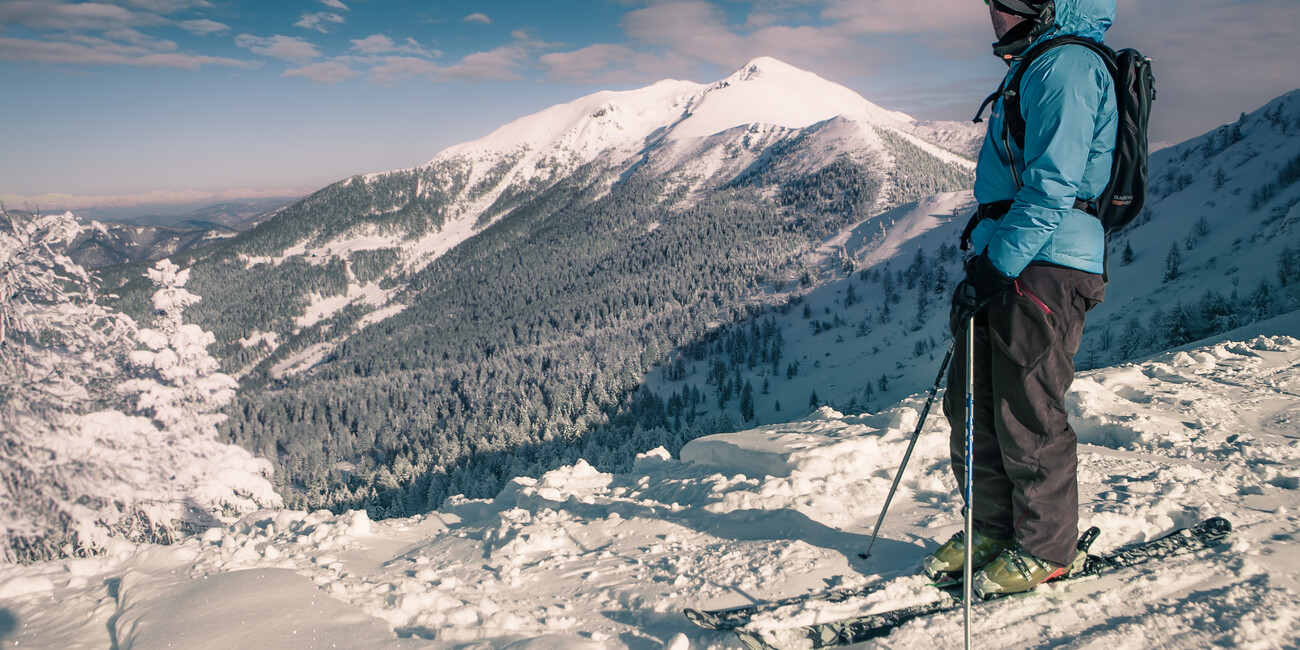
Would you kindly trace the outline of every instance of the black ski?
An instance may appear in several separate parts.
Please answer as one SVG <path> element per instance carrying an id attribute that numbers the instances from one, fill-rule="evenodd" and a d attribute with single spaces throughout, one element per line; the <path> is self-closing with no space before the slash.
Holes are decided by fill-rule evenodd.
<path id="1" fill-rule="evenodd" d="M 858 643 L 883 636 L 911 620 L 960 607 L 961 586 L 959 581 L 948 585 L 942 590 L 945 596 L 939 600 L 905 608 L 827 623 L 781 630 L 759 630 L 737 629 L 736 633 L 744 645 L 753 650 L 780 650 L 783 643 L 818 649 Z M 1100 575 L 1155 560 L 1187 554 L 1213 547 L 1225 541 L 1231 533 L 1231 523 L 1217 516 L 1190 528 L 1180 529 L 1158 539 L 1128 546 L 1104 556 L 1089 555 L 1084 568 L 1056 582 L 1066 582 Z M 1009 597 L 1025 597 L 1034 592 L 1009 595 Z"/>
<path id="2" fill-rule="evenodd" d="M 710 610 L 685 609 L 684 613 L 690 621 L 703 628 L 713 630 L 731 630 L 741 628 L 750 622 L 754 617 L 787 607 L 809 602 L 822 602 L 835 603 L 866 596 L 884 587 L 883 582 L 861 587 L 820 592 L 755 603 L 729 608 Z"/>
<path id="3" fill-rule="evenodd" d="M 684 613 L 689 620 L 702 628 L 721 631 L 738 629 L 748 624 L 754 617 L 788 607 L 814 602 L 837 603 L 868 596 L 886 587 L 888 583 L 881 582 L 856 588 L 849 588 L 819 592 L 754 603 L 735 607 L 710 610 L 685 609 Z M 943 591 L 961 588 L 961 575 L 940 575 L 931 586 Z M 1086 550 L 1100 531 L 1094 527 L 1081 538 L 1079 548 Z"/>

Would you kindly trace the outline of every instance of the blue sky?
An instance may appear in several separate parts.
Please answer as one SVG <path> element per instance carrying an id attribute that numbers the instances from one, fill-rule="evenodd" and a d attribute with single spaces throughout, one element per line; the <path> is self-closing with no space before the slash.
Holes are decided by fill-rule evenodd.
<path id="1" fill-rule="evenodd" d="M 845 85 L 878 104 L 925 119 L 967 119 L 1005 70 L 990 54 L 987 9 L 979 0 L 531 0 L 430 1 L 400 0 L 0 0 L 0 81 L 7 97 L 0 105 L 0 200 L 49 208 L 138 203 L 172 203 L 311 191 L 350 175 L 419 165 L 448 145 L 479 137 L 508 120 L 599 90 L 634 88 L 668 77 L 707 82 L 721 78 L 757 55 L 773 56 Z M 1300 3 L 1295 0 L 1120 0 L 1120 15 L 1108 39 L 1114 46 L 1135 45 L 1156 59 L 1158 98 L 1152 139 L 1174 142 L 1193 137 L 1300 85 Z"/>

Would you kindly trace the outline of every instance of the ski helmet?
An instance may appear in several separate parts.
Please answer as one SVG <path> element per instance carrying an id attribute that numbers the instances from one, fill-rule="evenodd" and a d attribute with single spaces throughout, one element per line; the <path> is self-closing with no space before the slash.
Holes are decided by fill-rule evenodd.
<path id="1" fill-rule="evenodd" d="M 1038 16 L 1046 4 L 1051 4 L 1051 0 L 990 0 L 991 4 L 995 6 L 999 11 L 1010 14 L 1033 18 Z"/>

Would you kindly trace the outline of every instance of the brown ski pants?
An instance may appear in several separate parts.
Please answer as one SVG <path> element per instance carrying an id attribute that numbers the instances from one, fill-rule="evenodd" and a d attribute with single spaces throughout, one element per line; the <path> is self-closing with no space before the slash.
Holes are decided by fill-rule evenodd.
<path id="1" fill-rule="evenodd" d="M 1059 565 L 1073 561 L 1078 532 L 1077 438 L 1068 421 L 1063 398 L 1074 377 L 1074 356 L 1079 349 L 1086 312 L 1104 299 L 1103 277 L 1070 268 L 1036 263 L 1027 267 L 1006 294 L 990 303 L 974 320 L 974 443 L 973 518 L 976 529 L 983 535 L 1004 539 L 1015 538 L 1028 553 Z M 957 344 L 949 372 L 943 407 L 951 428 L 950 446 L 953 471 L 964 495 L 965 471 L 965 406 L 966 322 L 950 322 Z"/>

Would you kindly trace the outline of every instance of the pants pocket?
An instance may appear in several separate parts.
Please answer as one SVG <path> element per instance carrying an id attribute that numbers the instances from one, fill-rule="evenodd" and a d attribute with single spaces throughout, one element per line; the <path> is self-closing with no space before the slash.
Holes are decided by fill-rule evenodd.
<path id="1" fill-rule="evenodd" d="M 991 335 L 995 344 L 1005 356 L 1022 368 L 1029 369 L 1036 367 L 1050 351 L 1058 339 L 1051 309 L 1041 300 L 1028 291 L 1013 291 L 1007 293 L 1005 304 L 992 304 L 989 314 Z"/>

